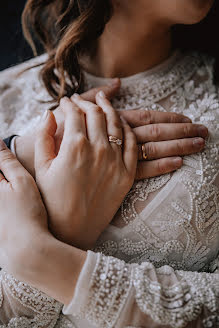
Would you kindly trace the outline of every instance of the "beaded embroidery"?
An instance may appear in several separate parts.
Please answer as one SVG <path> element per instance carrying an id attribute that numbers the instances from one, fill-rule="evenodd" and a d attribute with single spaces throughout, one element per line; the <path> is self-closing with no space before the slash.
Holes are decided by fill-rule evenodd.
<path id="1" fill-rule="evenodd" d="M 199 316 L 203 306 L 205 306 L 205 315 L 202 319 L 203 327 L 217 327 L 219 321 L 218 312 L 218 275 L 185 271 L 206 271 L 213 272 L 218 266 L 219 196 L 218 185 L 219 153 L 218 149 L 219 137 L 219 89 L 213 84 L 212 63 L 210 58 L 196 54 L 186 55 L 177 54 L 171 62 L 161 71 L 149 74 L 138 74 L 130 79 L 122 79 L 122 88 L 113 102 L 114 108 L 123 109 L 143 108 L 154 110 L 179 112 L 190 117 L 196 123 L 202 123 L 208 126 L 210 133 L 205 149 L 202 153 L 185 157 L 182 169 L 173 174 L 146 180 L 135 183 L 122 205 L 118 216 L 99 238 L 95 251 L 115 256 L 106 258 L 103 254 L 99 254 L 95 269 L 90 280 L 89 293 L 89 303 L 79 315 L 102 328 L 117 328 L 116 323 L 134 288 L 135 298 L 143 316 L 149 316 L 159 323 L 167 323 L 174 327 L 182 327 Z M 28 123 L 27 133 L 35 125 L 38 117 L 45 108 L 49 108 L 50 104 L 40 102 L 50 99 L 38 77 L 39 68 L 34 68 L 22 75 L 18 79 L 5 78 L 4 72 L 0 74 L 0 110 L 1 136 L 4 137 L 9 134 L 21 134 Z M 34 317 L 11 318 L 10 322 L 1 328 L 23 327 L 40 327 L 73 328 L 74 324 L 62 315 L 58 317 L 61 305 L 3 272 L 0 283 L 10 288 L 10 296 L 32 312 Z M 178 282 L 167 288 L 161 283 L 151 280 L 147 274 L 152 271 L 161 279 L 173 275 Z M 97 79 L 87 75 L 87 88 L 97 86 Z M 125 328 L 141 328 L 132 324 Z M 171 265 L 174 270 L 184 270 L 175 272 L 167 265 Z M 0 300 L 4 303 L 1 289 Z"/>

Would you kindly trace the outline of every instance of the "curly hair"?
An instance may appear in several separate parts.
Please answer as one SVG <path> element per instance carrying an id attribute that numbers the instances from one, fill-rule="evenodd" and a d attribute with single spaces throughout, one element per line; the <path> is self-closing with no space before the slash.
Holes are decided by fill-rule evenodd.
<path id="1" fill-rule="evenodd" d="M 112 13 L 112 9 L 111 0 L 27 0 L 22 17 L 23 34 L 32 48 L 35 55 L 38 53 L 37 45 L 41 45 L 42 50 L 48 54 L 48 58 L 43 65 L 41 72 L 42 79 L 48 92 L 55 101 L 59 101 L 64 95 L 69 97 L 75 92 L 82 92 L 84 88 L 84 81 L 81 67 L 79 61 L 80 56 L 86 53 L 89 53 L 95 49 L 96 41 L 103 32 L 106 24 L 110 20 Z M 193 50 L 206 53 L 215 58 L 215 81 L 219 83 L 219 37 L 217 33 L 219 22 L 219 3 L 215 1 L 215 3 L 206 18 L 198 24 L 189 26 L 181 25 L 174 26 L 173 31 L 173 37 L 174 47 L 180 48 L 184 51 Z"/>

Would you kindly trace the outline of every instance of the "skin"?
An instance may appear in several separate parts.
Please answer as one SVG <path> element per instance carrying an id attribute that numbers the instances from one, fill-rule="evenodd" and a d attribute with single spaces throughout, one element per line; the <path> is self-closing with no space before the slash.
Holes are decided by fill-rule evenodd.
<path id="1" fill-rule="evenodd" d="M 55 223 L 59 239 L 68 239 L 76 245 L 80 244 L 85 249 L 93 246 L 102 231 L 109 223 L 117 211 L 121 202 L 133 184 L 137 160 L 137 148 L 135 136 L 128 124 L 118 125 L 119 118 L 104 95 L 99 94 L 96 99 L 99 107 L 90 102 L 85 101 L 79 96 L 75 100 L 80 106 L 74 104 L 67 98 L 62 100 L 61 107 L 65 115 L 64 135 L 58 154 L 55 153 L 55 139 L 56 123 L 54 115 L 48 111 L 43 116 L 40 123 L 35 146 L 35 168 L 39 191 L 33 178 L 22 166 L 16 158 L 7 148 L 0 140 L 0 204 L 1 211 L 0 216 L 2 229 L 0 235 L 0 265 L 17 278 L 26 282 L 40 289 L 61 302 L 68 304 L 73 294 L 75 285 L 86 257 L 86 252 L 58 241 L 49 231 L 48 226 L 52 223 L 47 220 L 52 217 L 52 222 Z M 124 149 L 108 140 L 107 132 L 124 136 Z M 114 114 L 114 121 L 109 121 L 110 116 Z M 60 279 L 59 288 L 54 287 Z M 112 206 L 107 206 L 109 198 Z M 117 183 L 117 190 L 114 189 L 113 185 Z M 94 123 L 97 129 L 92 129 Z M 54 271 L 52 278 L 49 274 Z M 15 242 L 11 243 L 12 236 Z M 92 227 L 87 224 L 92 222 Z M 12 202 L 17 206 L 11 206 Z M 110 187 L 105 189 L 106 184 Z M 37 280 L 36 274 L 40 276 Z"/>
<path id="2" fill-rule="evenodd" d="M 171 32 L 171 27 L 176 24 L 194 24 L 199 22 L 206 16 L 213 4 L 214 0 L 184 0 L 180 1 L 174 0 L 165 0 L 165 7 L 163 0 L 138 0 L 134 1 L 118 0 L 113 0 L 114 14 L 105 29 L 99 40 L 96 54 L 91 58 L 86 58 L 82 63 L 85 69 L 94 75 L 111 78 L 118 77 L 126 77 L 151 68 L 159 64 L 169 57 L 172 51 Z"/>
<path id="3" fill-rule="evenodd" d="M 178 169 L 182 166 L 183 162 L 182 156 L 202 151 L 205 145 L 205 139 L 208 135 L 208 129 L 202 125 L 191 124 L 191 120 L 183 115 L 174 113 L 169 113 L 157 112 L 141 109 L 125 111 L 119 110 L 119 115 L 124 118 L 133 129 L 134 134 L 135 133 L 139 149 L 138 153 L 138 161 L 135 178 L 137 180 L 153 177 L 172 172 Z M 17 157 L 23 166 L 34 176 L 35 175 L 34 166 L 34 145 L 36 133 L 32 135 L 16 138 L 16 153 Z M 93 89 L 81 95 L 83 99 L 96 103 L 96 95 L 100 90 L 104 91 L 107 98 L 110 99 L 116 94 L 120 86 L 118 78 L 116 84 Z M 63 135 L 63 114 L 59 106 L 54 112 L 58 126 L 55 137 L 56 151 L 58 151 Z M 147 161 L 142 161 L 142 154 L 141 145 L 145 142 L 145 147 L 148 157 Z M 179 139 L 179 128 L 182 132 Z M 151 137 L 153 134 L 153 141 Z"/>
<path id="4" fill-rule="evenodd" d="M 84 151 L 85 139 L 89 140 L 89 146 L 94 148 L 100 145 L 95 138 L 101 134 L 101 143 L 104 149 L 104 162 L 107 169 L 106 153 L 109 162 L 122 159 L 124 166 L 120 165 L 120 170 L 116 171 L 116 175 L 120 175 L 122 170 L 124 178 L 121 188 L 115 196 L 115 200 L 122 192 L 123 196 L 134 180 L 134 163 L 137 159 L 136 144 L 132 142 L 135 136 L 127 124 L 123 122 L 123 128 L 131 138 L 124 138 L 133 145 L 129 149 L 125 146 L 124 154 L 114 145 L 109 144 L 106 131 L 121 136 L 121 124 L 106 97 L 95 98 L 97 105 L 85 101 L 80 97 L 76 96 L 71 100 L 63 100 L 61 106 L 70 114 L 70 118 L 66 124 L 67 138 L 64 131 L 63 143 L 65 151 L 60 158 L 63 163 L 62 167 L 56 159 L 62 152 L 55 154 L 55 128 L 50 126 L 48 121 L 37 136 L 36 149 L 37 156 L 35 165 L 36 177 L 44 201 L 44 206 L 33 179 L 19 163 L 1 143 L 0 150 L 0 169 L 5 174 L 0 176 L 0 193 L 6 198 L 0 197 L 1 217 L 8 235 L 12 232 L 23 246 L 18 250 L 12 248 L 15 243 L 8 243 L 8 239 L 1 233 L 0 242 L 1 250 L 0 265 L 13 273 L 20 279 L 35 286 L 63 303 L 67 304 L 72 297 L 77 279 L 86 257 L 86 252 L 67 245 L 56 239 L 48 232 L 47 219 L 53 222 L 66 219 L 66 215 L 70 217 L 75 209 L 75 201 L 74 196 L 82 186 L 79 180 L 76 191 L 69 200 L 67 212 L 63 213 L 63 206 L 55 212 L 50 211 L 51 206 L 50 202 L 57 202 L 61 206 L 65 200 L 65 184 L 56 182 L 56 177 L 62 179 L 62 170 L 69 178 L 68 183 L 78 181 L 73 179 L 72 167 L 76 167 L 76 176 L 79 168 L 84 169 L 84 165 L 90 153 Z M 89 71 L 100 72 L 102 76 L 113 76 L 119 74 L 118 70 L 126 76 L 151 67 L 160 62 L 167 57 L 171 50 L 169 27 L 176 23 L 183 23 L 188 24 L 195 23 L 205 16 L 212 5 L 213 1 L 184 0 L 176 3 L 172 0 L 165 0 L 165 7 L 162 0 L 143 0 L 133 1 L 121 0 L 113 2 L 117 10 L 100 40 L 96 58 L 92 58 L 84 64 Z M 167 135 L 166 126 L 160 126 L 147 134 L 153 136 L 151 142 L 175 138 L 184 138 L 185 130 L 194 137 L 194 131 L 190 122 L 172 135 Z M 91 125 L 87 124 L 87 135 L 79 147 L 78 138 L 73 138 L 75 132 L 83 135 L 85 127 L 81 122 L 76 127 L 72 115 L 80 114 L 80 121 L 85 114 Z M 83 213 L 76 223 L 74 229 L 83 230 L 84 226 L 88 226 L 92 216 Z M 16 225 L 13 221 L 15 216 L 11 212 L 11 198 L 18 205 L 16 209 L 16 220 L 20 220 L 18 225 L 26 227 L 25 236 L 31 236 L 25 239 L 22 228 L 15 232 Z M 92 199 L 89 188 L 81 191 L 85 200 Z M 100 223 L 100 230 L 105 227 L 99 216 L 94 225 L 94 233 Z M 110 60 L 106 60 L 106 50 L 112 49 L 112 43 L 114 51 Z M 195 126 L 196 133 L 206 135 L 207 131 Z M 98 172 L 96 168 L 89 176 L 90 180 L 97 177 Z M 96 126 L 99 132 L 91 127 L 95 119 L 99 122 Z M 125 62 L 120 63 L 120 69 L 118 63 L 118 58 L 126 58 Z M 133 63 L 133 52 L 136 56 L 137 64 Z M 130 31 L 130 37 L 127 41 L 127 26 Z M 54 162 L 55 169 L 51 175 L 51 166 Z M 116 209 L 119 204 L 110 201 L 110 206 L 114 203 Z M 101 204 L 102 198 L 98 197 L 97 204 Z M 49 218 L 46 217 L 45 206 L 49 213 Z M 105 223 L 109 224 L 109 217 L 105 217 Z M 156 43 L 162 40 L 159 50 Z M 104 190 L 110 193 L 112 187 L 108 184 L 109 190 Z M 104 133 L 103 121 L 107 122 Z M 131 51 L 127 52 L 127 42 Z M 92 208 L 87 206 L 88 214 Z M 78 154 L 76 162 L 74 154 Z M 149 31 L 153 29 L 153 36 Z M 117 49 L 118 39 L 120 45 Z M 93 218 L 97 218 L 95 212 Z M 51 148 L 53 153 L 51 158 Z M 153 121 L 155 117 L 151 116 Z"/>
<path id="5" fill-rule="evenodd" d="M 48 111 L 48 126 L 46 131 L 42 131 L 35 150 L 35 162 L 36 180 L 46 205 L 48 214 L 52 219 L 50 223 L 50 228 L 59 239 L 86 250 L 93 247 L 101 233 L 108 225 L 119 208 L 122 201 L 134 182 L 137 159 L 137 148 L 135 136 L 128 124 L 120 124 L 119 118 L 104 94 L 96 96 L 97 106 L 76 96 L 74 104 L 67 98 L 62 99 L 61 107 L 66 115 L 65 119 L 64 134 L 58 156 L 56 156 L 54 139 L 56 128 L 54 115 Z M 120 138 L 124 137 L 124 149 L 114 143 L 109 143 L 108 134 L 116 135 Z M 61 187 L 55 189 L 56 197 L 54 193 L 54 177 L 56 177 L 56 184 Z M 92 221 L 92 226 L 88 225 L 88 217 Z M 119 184 L 119 191 L 113 187 Z M 72 168 L 67 173 L 65 168 Z M 110 208 L 108 204 L 110 198 L 111 202 Z"/>
<path id="6" fill-rule="evenodd" d="M 82 58 L 81 63 L 85 70 L 95 75 L 112 78 L 117 77 L 125 77 L 151 68 L 159 64 L 169 57 L 172 51 L 171 34 L 171 27 L 175 24 L 195 24 L 205 17 L 213 4 L 214 0 L 185 0 L 181 1 L 165 0 L 165 6 L 163 6 L 163 0 L 139 0 L 135 1 L 117 0 L 113 0 L 114 14 L 98 41 L 97 51 L 95 55 L 91 57 Z M 139 145 L 139 161 L 136 173 L 136 180 L 156 176 L 174 171 L 182 166 L 183 162 L 181 156 L 187 155 L 201 151 L 205 145 L 204 139 L 207 137 L 207 128 L 203 129 L 202 133 L 197 132 L 197 126 L 191 127 L 184 126 L 184 133 L 180 138 L 177 136 L 178 126 L 177 124 L 166 126 L 167 131 L 172 130 L 171 136 L 162 138 L 163 129 L 158 126 L 152 127 L 157 132 L 157 136 L 153 141 L 149 139 L 148 132 L 150 132 L 147 126 L 152 122 L 154 124 L 161 123 L 182 123 L 179 118 L 175 122 L 170 112 L 168 119 L 162 120 L 158 117 L 150 121 L 144 112 L 140 111 L 132 111 L 127 114 L 127 111 L 121 111 L 120 113 L 134 129 Z M 17 156 L 20 161 L 33 176 L 34 174 L 33 160 L 34 156 L 34 136 L 17 138 L 16 144 Z M 57 148 L 62 138 L 63 128 L 63 118 L 58 109 L 55 113 L 57 119 L 58 127 L 56 134 Z M 110 100 L 116 93 L 121 85 L 118 79 L 113 85 L 101 87 Z M 146 142 L 146 149 L 148 156 L 148 162 L 142 162 L 141 144 Z M 84 94 L 85 99 L 95 102 L 95 94 L 99 89 Z M 137 129 L 144 124 L 146 128 Z M 196 133 L 190 133 L 193 128 Z M 127 30 L 129 36 L 127 39 Z M 135 117 L 139 117 L 138 121 Z"/>

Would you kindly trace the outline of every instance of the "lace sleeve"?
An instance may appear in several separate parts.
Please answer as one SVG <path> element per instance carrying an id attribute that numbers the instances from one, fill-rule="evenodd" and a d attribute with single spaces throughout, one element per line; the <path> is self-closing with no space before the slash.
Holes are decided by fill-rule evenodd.
<path id="1" fill-rule="evenodd" d="M 71 303 L 63 309 L 63 314 L 70 314 L 80 319 L 86 319 L 92 324 L 98 327 L 116 328 L 125 327 L 172 327 L 176 328 L 185 327 L 218 327 L 219 321 L 219 274 L 215 274 L 191 272 L 175 271 L 170 267 L 166 266 L 156 269 L 151 263 L 147 262 L 140 264 L 126 264 L 125 262 L 112 257 L 107 257 L 100 253 L 97 254 L 89 251 L 85 264 L 78 281 L 73 299 Z"/>
<path id="2" fill-rule="evenodd" d="M 0 273 L 0 327 L 3 328 L 28 328 L 32 327 L 37 328 L 51 328 L 55 327 L 57 321 L 61 310 L 61 304 L 37 290 L 24 283 L 17 280 L 3 270 Z"/>

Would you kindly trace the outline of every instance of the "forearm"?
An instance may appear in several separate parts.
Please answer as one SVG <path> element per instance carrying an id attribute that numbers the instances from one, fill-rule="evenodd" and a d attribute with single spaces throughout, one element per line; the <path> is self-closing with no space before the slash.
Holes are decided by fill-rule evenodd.
<path id="1" fill-rule="evenodd" d="M 56 240 L 52 235 L 46 235 L 36 246 L 32 245 L 34 249 L 32 252 L 32 258 L 28 260 L 28 269 L 23 272 L 18 278 L 40 290 L 51 297 L 64 304 L 68 304 L 72 298 L 77 281 L 83 266 L 86 259 L 86 252 L 80 250 Z"/>

